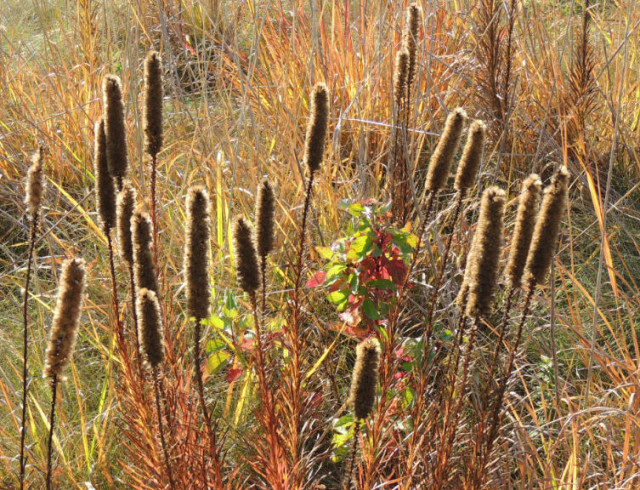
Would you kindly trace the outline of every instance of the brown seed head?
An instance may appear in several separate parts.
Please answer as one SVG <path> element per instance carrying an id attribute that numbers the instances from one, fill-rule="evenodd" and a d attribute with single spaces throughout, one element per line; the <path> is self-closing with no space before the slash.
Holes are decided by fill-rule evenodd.
<path id="1" fill-rule="evenodd" d="M 516 288 L 520 287 L 523 274 L 525 267 L 533 233 L 537 214 L 542 185 L 538 174 L 532 174 L 523 183 L 519 201 L 514 232 L 508 264 L 505 273 L 511 288 Z"/>
<path id="2" fill-rule="evenodd" d="M 328 125 L 329 105 L 328 89 L 324 83 L 317 83 L 314 87 L 311 96 L 311 103 L 310 116 L 306 134 L 304 157 L 304 162 L 307 166 L 311 174 L 319 170 L 323 157 Z"/>
<path id="3" fill-rule="evenodd" d="M 73 354 L 78 330 L 85 282 L 85 261 L 81 259 L 68 259 L 63 262 L 60 286 L 45 359 L 44 376 L 61 378 L 62 369 L 67 365 Z"/>
<path id="4" fill-rule="evenodd" d="M 427 174 L 426 189 L 432 192 L 438 191 L 445 185 L 449 175 L 449 170 L 458 146 L 463 127 L 467 117 L 466 112 L 461 108 L 456 108 L 447 118 L 444 130 L 430 161 Z"/>
<path id="5" fill-rule="evenodd" d="M 504 191 L 496 187 L 491 187 L 483 193 L 477 229 L 474 237 L 470 255 L 468 259 L 468 297 L 466 311 L 468 317 L 474 318 L 490 314 L 493 303 L 498 276 L 498 270 L 503 238 L 503 222 L 505 198 Z"/>
<path id="6" fill-rule="evenodd" d="M 135 277 L 135 285 L 136 289 L 146 288 L 158 294 L 158 285 L 152 253 L 152 223 L 147 213 L 145 213 L 139 208 L 135 210 L 131 219 L 131 227 L 133 246 L 133 257 Z"/>
<path id="7" fill-rule="evenodd" d="M 164 327 L 161 314 L 159 302 L 156 293 L 145 288 L 138 290 L 137 302 L 138 332 L 138 336 L 141 340 L 142 353 L 148 367 L 155 368 L 163 362 L 165 354 L 164 347 Z"/>
<path id="8" fill-rule="evenodd" d="M 193 317 L 198 321 L 209 317 L 211 292 L 209 278 L 209 244 L 211 223 L 210 218 L 210 204 L 208 192 L 202 187 L 190 187 L 187 197 L 187 224 L 184 260 L 184 266 L 186 281 L 187 308 L 189 317 Z"/>
<path id="9" fill-rule="evenodd" d="M 530 289 L 545 282 L 555 251 L 557 238 L 559 233 L 562 216 L 566 203 L 568 193 L 569 173 L 566 167 L 562 166 L 554 176 L 550 184 L 545 189 L 540 210 L 533 234 L 525 268 L 524 279 L 525 283 Z"/>
<path id="10" fill-rule="evenodd" d="M 117 181 L 119 189 L 128 171 L 128 160 L 123 98 L 120 78 L 114 75 L 108 75 L 104 78 L 103 85 L 103 100 L 105 119 L 105 128 L 107 161 L 110 174 Z"/>
<path id="11" fill-rule="evenodd" d="M 274 248 L 274 224 L 275 202 L 273 190 L 269 182 L 265 177 L 260 184 L 256 201 L 256 240 L 257 252 L 260 257 L 266 257 L 269 252 Z"/>
<path id="12" fill-rule="evenodd" d="M 117 197 L 117 236 L 119 244 L 119 249 L 122 259 L 129 264 L 133 264 L 133 245 L 131 229 L 131 221 L 136 204 L 136 192 L 129 181 L 125 181 L 123 188 L 119 193 Z"/>
<path id="13" fill-rule="evenodd" d="M 475 120 L 470 126 L 466 142 L 455 179 L 454 187 L 456 191 L 473 187 L 477 173 L 481 164 L 483 148 L 486 131 L 486 126 L 481 120 Z"/>
<path id="14" fill-rule="evenodd" d="M 356 361 L 354 366 L 348 404 L 353 407 L 354 412 L 356 419 L 362 419 L 367 417 L 371 412 L 374 405 L 378 381 L 378 373 L 381 351 L 379 343 L 376 338 L 370 337 L 359 344 L 356 349 Z"/>
<path id="15" fill-rule="evenodd" d="M 409 53 L 407 49 L 401 49 L 396 54 L 394 77 L 394 99 L 397 111 L 401 111 L 404 105 L 404 101 L 406 97 L 409 61 Z"/>
<path id="16" fill-rule="evenodd" d="M 39 214 L 42 205 L 43 185 L 43 173 L 44 151 L 43 147 L 40 147 L 37 152 L 35 152 L 31 159 L 32 162 L 27 174 L 26 185 L 26 193 L 25 202 L 27 205 L 29 214 L 33 217 Z"/>
<path id="17" fill-rule="evenodd" d="M 244 218 L 240 217 L 235 221 L 233 231 L 234 247 L 236 258 L 236 264 L 238 280 L 241 288 L 247 293 L 252 294 L 260 287 L 260 275 L 257 256 L 251 229 Z"/>
<path id="18" fill-rule="evenodd" d="M 143 123 L 145 138 L 145 150 L 149 155 L 154 156 L 158 154 L 162 147 L 163 143 L 163 114 L 162 110 L 163 96 L 162 60 L 159 54 L 154 51 L 150 51 L 145 60 L 144 104 L 143 117 Z"/>
<path id="19" fill-rule="evenodd" d="M 107 161 L 106 148 L 106 141 L 104 120 L 101 118 L 95 125 L 94 160 L 94 167 L 97 204 L 98 213 L 102 223 L 104 233 L 108 235 L 111 229 L 115 226 L 116 218 L 116 204 L 114 180 L 109 172 Z"/>
<path id="20" fill-rule="evenodd" d="M 403 31 L 402 47 L 406 49 L 409 56 L 408 60 L 407 81 L 407 87 L 411 86 L 414 80 L 416 71 L 416 58 L 418 31 L 421 14 L 421 9 L 417 4 L 413 3 L 407 8 L 407 19 L 405 27 Z"/>

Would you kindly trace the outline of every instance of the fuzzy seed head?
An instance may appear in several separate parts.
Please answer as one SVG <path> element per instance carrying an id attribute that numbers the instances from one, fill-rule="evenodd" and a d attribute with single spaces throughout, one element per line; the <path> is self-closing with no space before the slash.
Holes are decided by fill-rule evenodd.
<path id="1" fill-rule="evenodd" d="M 27 205 L 28 211 L 32 218 L 37 216 L 41 210 L 43 191 L 44 186 L 43 181 L 43 173 L 44 151 L 43 147 L 40 147 L 37 152 L 35 152 L 31 159 L 32 162 L 27 173 L 26 186 L 26 195 L 25 202 Z"/>
<path id="2" fill-rule="evenodd" d="M 114 181 L 109 171 L 107 161 L 105 128 L 104 121 L 102 118 L 95 124 L 94 161 L 94 167 L 97 204 L 98 213 L 102 224 L 104 233 L 108 235 L 111 229 L 115 226 L 116 220 L 116 202 Z"/>
<path id="3" fill-rule="evenodd" d="M 275 203 L 274 192 L 269 182 L 265 177 L 260 184 L 256 201 L 256 238 L 257 252 L 259 256 L 264 258 L 274 247 L 274 225 Z"/>
<path id="4" fill-rule="evenodd" d="M 187 197 L 187 224 L 184 263 L 186 282 L 187 309 L 189 317 L 196 317 L 196 322 L 209 317 L 211 291 L 209 279 L 209 244 L 211 223 L 210 216 L 210 204 L 208 192 L 202 187 L 190 187 Z"/>
<path id="5" fill-rule="evenodd" d="M 136 289 L 146 288 L 158 294 L 158 285 L 152 253 L 152 224 L 148 214 L 139 209 L 135 210 L 131 219 L 131 228 L 133 247 L 133 256 L 135 285 Z"/>
<path id="6" fill-rule="evenodd" d="M 236 262 L 238 281 L 241 288 L 247 293 L 252 294 L 260 287 L 260 275 L 256 251 L 252 237 L 252 230 L 244 218 L 240 217 L 235 221 L 233 230 L 234 248 L 236 258 Z"/>
<path id="7" fill-rule="evenodd" d="M 119 245 L 119 250 L 121 258 L 131 266 L 134 261 L 133 245 L 131 227 L 131 221 L 136 204 L 136 192 L 129 181 L 125 181 L 123 188 L 118 194 L 117 199 L 117 237 Z"/>
<path id="8" fill-rule="evenodd" d="M 444 130 L 433 154 L 431 158 L 427 173 L 426 190 L 433 192 L 440 190 L 446 184 L 449 174 L 450 167 L 458 147 L 459 142 L 463 127 L 467 117 L 466 112 L 461 108 L 457 108 L 447 116 Z"/>
<path id="9" fill-rule="evenodd" d="M 563 212 L 565 208 L 568 194 L 569 173 L 566 167 L 562 166 L 554 176 L 550 184 L 545 189 L 540 211 L 535 226 L 525 268 L 524 281 L 530 289 L 545 282 L 554 255 Z"/>
<path id="10" fill-rule="evenodd" d="M 142 353 L 146 364 L 150 368 L 155 368 L 163 362 L 165 357 L 164 344 L 164 327 L 161 314 L 159 302 L 155 292 L 145 288 L 141 288 L 138 292 L 137 300 L 138 336 L 141 340 Z"/>
<path id="11" fill-rule="evenodd" d="M 158 154 L 162 147 L 163 143 L 163 114 L 162 110 L 163 94 L 162 61 L 160 55 L 154 51 L 150 51 L 145 60 L 145 67 L 143 124 L 145 139 L 145 150 L 147 154 L 154 156 Z"/>
<path id="12" fill-rule="evenodd" d="M 402 45 L 407 51 L 409 56 L 408 60 L 407 81 L 407 87 L 411 86 L 414 80 L 416 71 L 416 61 L 417 41 L 419 25 L 421 14 L 421 9 L 417 4 L 412 3 L 407 10 L 407 21 L 403 33 Z"/>
<path id="13" fill-rule="evenodd" d="M 468 271 L 467 281 L 468 285 L 466 315 L 472 318 L 486 316 L 491 313 L 498 276 L 498 270 L 503 238 L 503 224 L 505 197 L 504 191 L 496 187 L 491 187 L 483 193 L 478 223 L 467 265 Z"/>
<path id="14" fill-rule="evenodd" d="M 329 102 L 328 89 L 324 83 L 319 83 L 314 86 L 311 96 L 311 105 L 310 116 L 306 134 L 304 157 L 304 162 L 307 166 L 311 174 L 319 170 L 323 158 L 325 142 L 327 133 L 329 112 Z"/>
<path id="15" fill-rule="evenodd" d="M 375 338 L 371 337 L 361 342 L 356 349 L 356 360 L 353 371 L 350 393 L 348 404 L 353 407 L 354 412 L 356 419 L 362 419 L 367 417 L 371 412 L 374 405 L 378 381 L 378 373 L 381 351 L 379 341 Z"/>
<path id="16" fill-rule="evenodd" d="M 410 57 L 407 49 L 402 49 L 396 53 L 394 80 L 394 100 L 396 105 L 396 109 L 399 111 L 403 108 L 403 104 L 406 96 L 408 76 L 409 59 Z"/>
<path id="17" fill-rule="evenodd" d="M 61 279 L 54 316 L 47 348 L 44 370 L 44 377 L 61 377 L 61 372 L 68 363 L 73 354 L 78 331 L 85 281 L 85 261 L 81 259 L 68 259 L 63 262 L 62 267 Z"/>
<path id="18" fill-rule="evenodd" d="M 524 181 L 519 199 L 516 221 L 509 259 L 505 274 L 509 283 L 511 288 L 517 288 L 521 286 L 522 277 L 525 267 L 534 229 L 542 186 L 541 180 L 537 174 L 532 174 Z"/>
<path id="19" fill-rule="evenodd" d="M 103 100 L 105 119 L 105 128 L 107 161 L 110 174 L 117 182 L 120 188 L 120 182 L 125 178 L 128 171 L 128 160 L 123 98 L 120 78 L 114 75 L 108 75 L 104 78 L 103 85 Z"/>
<path id="20" fill-rule="evenodd" d="M 466 142 L 455 179 L 454 187 L 456 191 L 472 188 L 481 163 L 486 130 L 486 126 L 481 120 L 475 120 L 470 126 Z"/>

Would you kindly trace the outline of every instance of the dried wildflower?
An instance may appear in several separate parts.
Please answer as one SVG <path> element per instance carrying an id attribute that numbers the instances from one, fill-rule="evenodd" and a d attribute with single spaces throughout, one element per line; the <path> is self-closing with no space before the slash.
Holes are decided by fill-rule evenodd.
<path id="1" fill-rule="evenodd" d="M 470 188 L 474 185 L 475 179 L 481 163 L 484 142 L 486 131 L 486 126 L 481 120 L 475 120 L 470 126 L 466 142 L 455 179 L 454 187 L 456 191 Z"/>
<path id="2" fill-rule="evenodd" d="M 73 354 L 78 330 L 85 282 L 85 261 L 81 259 L 68 259 L 63 262 L 60 286 L 48 345 L 46 351 L 46 356 L 44 370 L 44 377 L 60 377 L 62 370 L 68 363 Z"/>
<path id="3" fill-rule="evenodd" d="M 26 185 L 26 194 L 25 201 L 27 205 L 29 214 L 33 217 L 37 216 L 40 211 L 42 203 L 43 187 L 43 172 L 44 150 L 41 146 L 38 151 L 32 156 L 31 160 L 32 162 L 27 174 Z"/>
<path id="4" fill-rule="evenodd" d="M 269 182 L 265 177 L 260 184 L 256 201 L 256 238 L 257 252 L 260 257 L 265 257 L 274 248 L 274 224 L 275 200 L 273 190 Z"/>
<path id="5" fill-rule="evenodd" d="M 210 221 L 209 209 L 210 205 L 208 193 L 203 187 L 193 187 L 189 189 L 187 200 L 187 224 L 184 260 L 184 267 L 186 279 L 187 310 L 190 317 L 195 317 L 198 321 L 208 317 L 209 313 L 211 292 L 209 280 L 209 253 Z"/>
<path id="6" fill-rule="evenodd" d="M 123 188 L 119 193 L 117 197 L 117 235 L 120 254 L 123 260 L 129 264 L 133 264 L 133 245 L 131 227 L 131 221 L 136 204 L 136 192 L 129 182 L 125 181 Z"/>
<path id="7" fill-rule="evenodd" d="M 426 187 L 428 191 L 434 192 L 439 190 L 445 185 L 449 175 L 449 170 L 458 146 L 464 123 L 467 118 L 466 112 L 461 108 L 456 108 L 447 118 L 444 130 L 430 161 L 427 174 Z"/>
<path id="8" fill-rule="evenodd" d="M 240 217 L 235 221 L 233 231 L 234 247 L 236 258 L 236 264 L 238 279 L 241 288 L 246 292 L 250 294 L 254 293 L 260 286 L 260 275 L 256 251 L 252 237 L 252 231 L 244 218 Z"/>
<path id="9" fill-rule="evenodd" d="M 403 108 L 407 90 L 409 59 L 409 53 L 406 49 L 402 49 L 396 53 L 394 77 L 394 97 L 396 108 L 399 112 Z"/>
<path id="10" fill-rule="evenodd" d="M 118 183 L 119 190 L 128 171 L 128 160 L 123 98 L 120 78 L 114 75 L 108 75 L 104 78 L 103 85 L 103 99 L 105 119 L 106 152 L 108 165 L 110 174 Z"/>
<path id="11" fill-rule="evenodd" d="M 402 44 L 403 48 L 407 50 L 408 56 L 408 66 L 406 80 L 407 87 L 411 87 L 415 77 L 416 69 L 416 61 L 417 41 L 419 25 L 421 13 L 421 9 L 416 3 L 412 3 L 407 10 L 407 20 L 403 34 Z"/>
<path id="12" fill-rule="evenodd" d="M 145 70 L 143 123 L 145 139 L 145 150 L 149 155 L 154 156 L 158 154 L 162 147 L 163 143 L 163 114 L 162 110 L 163 94 L 163 85 L 161 59 L 160 55 L 154 51 L 150 51 L 145 60 Z"/>
<path id="13" fill-rule="evenodd" d="M 519 201 L 514 232 L 509 259 L 505 274 L 509 283 L 512 288 L 516 288 L 520 287 L 522 277 L 525 267 L 533 233 L 538 209 L 537 209 L 540 197 L 542 185 L 538 174 L 532 174 L 523 183 Z"/>
<path id="14" fill-rule="evenodd" d="M 314 88 L 311 95 L 311 105 L 310 116 L 306 134 L 304 157 L 304 162 L 307 166 L 311 174 L 319 170 L 323 157 L 328 125 L 329 108 L 328 89 L 324 83 L 317 83 Z"/>
<path id="15" fill-rule="evenodd" d="M 106 140 L 104 120 L 101 118 L 95 125 L 94 162 L 95 181 L 97 196 L 97 208 L 103 227 L 104 233 L 108 235 L 111 229 L 115 226 L 116 218 L 116 205 L 114 180 L 109 171 L 106 152 Z"/>
<path id="16" fill-rule="evenodd" d="M 546 279 L 555 251 L 557 238 L 560 230 L 561 219 L 566 203 L 568 193 L 569 173 L 566 167 L 562 166 L 554 176 L 550 184 L 545 190 L 539 214 L 537 219 L 525 268 L 524 281 L 530 289 L 543 283 Z"/>
<path id="17" fill-rule="evenodd" d="M 365 340 L 358 345 L 356 349 L 356 361 L 354 366 L 350 394 L 348 402 L 353 408 L 356 419 L 366 418 L 371 412 L 374 404 L 378 381 L 378 373 L 381 351 L 379 343 L 376 338 L 371 337 Z"/>
<path id="18" fill-rule="evenodd" d="M 135 277 L 135 285 L 136 289 L 141 289 L 145 288 L 158 293 L 158 284 L 153 261 L 152 248 L 152 224 L 148 214 L 139 209 L 135 209 L 131 221 L 131 227 L 133 247 L 133 253 Z"/>
<path id="19" fill-rule="evenodd" d="M 164 328 L 159 304 L 156 292 L 143 288 L 138 291 L 137 305 L 136 305 L 139 322 L 138 326 L 139 330 L 138 335 L 141 340 L 142 351 L 145 361 L 150 368 L 154 369 L 164 361 L 165 352 L 164 349 Z"/>

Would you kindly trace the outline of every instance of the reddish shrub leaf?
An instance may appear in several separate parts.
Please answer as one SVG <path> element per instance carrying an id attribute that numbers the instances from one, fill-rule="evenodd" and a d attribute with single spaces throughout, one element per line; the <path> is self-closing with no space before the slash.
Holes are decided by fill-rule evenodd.
<path id="1" fill-rule="evenodd" d="M 324 284 L 327 275 L 326 271 L 318 271 L 313 277 L 308 280 L 305 286 L 309 288 L 316 287 L 321 285 Z"/>

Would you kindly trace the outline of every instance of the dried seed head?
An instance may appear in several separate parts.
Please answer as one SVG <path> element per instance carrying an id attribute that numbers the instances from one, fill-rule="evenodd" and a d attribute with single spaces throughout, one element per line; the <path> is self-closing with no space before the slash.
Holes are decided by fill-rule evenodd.
<path id="1" fill-rule="evenodd" d="M 246 292 L 250 294 L 254 293 L 259 288 L 260 282 L 260 276 L 256 251 L 252 237 L 252 231 L 244 218 L 240 217 L 235 222 L 233 231 L 234 247 L 236 258 L 236 264 L 238 279 L 241 288 Z"/>
<path id="2" fill-rule="evenodd" d="M 137 302 L 138 332 L 138 336 L 141 340 L 142 353 L 146 363 L 150 368 L 154 369 L 164 361 L 164 328 L 158 299 L 156 293 L 146 288 L 138 290 Z"/>
<path id="3" fill-rule="evenodd" d="M 266 257 L 269 252 L 274 248 L 274 224 L 275 202 L 273 190 L 269 182 L 265 177 L 260 184 L 256 201 L 256 238 L 257 252 L 260 257 Z"/>
<path id="4" fill-rule="evenodd" d="M 402 45 L 407 51 L 409 56 L 408 60 L 407 81 L 406 80 L 407 88 L 411 86 L 414 80 L 416 71 L 416 61 L 417 41 L 419 25 L 421 13 L 421 9 L 417 4 L 413 3 L 407 8 L 407 21 L 403 33 Z"/>
<path id="5" fill-rule="evenodd" d="M 555 252 L 557 238 L 559 233 L 562 216 L 566 203 L 568 193 L 569 173 L 566 167 L 562 166 L 554 176 L 550 184 L 545 189 L 540 211 L 537 219 L 525 268 L 524 281 L 530 289 L 538 285 L 544 283 Z"/>
<path id="6" fill-rule="evenodd" d="M 439 190 L 445 185 L 449 175 L 449 170 L 458 146 L 463 127 L 467 117 L 466 112 L 461 108 L 456 108 L 447 118 L 444 130 L 430 161 L 427 174 L 426 187 L 428 191 L 434 192 Z"/>
<path id="7" fill-rule="evenodd" d="M 353 371 L 350 393 L 348 402 L 353 408 L 356 419 L 366 418 L 371 412 L 374 405 L 378 381 L 378 373 L 381 351 L 379 343 L 376 338 L 371 337 L 361 342 L 356 349 L 356 360 Z"/>
<path id="8" fill-rule="evenodd" d="M 104 78 L 103 85 L 103 102 L 104 108 L 107 162 L 111 176 L 116 180 L 120 190 L 122 180 L 125 178 L 128 171 L 128 160 L 123 98 L 120 78 L 114 75 L 108 75 Z"/>
<path id="9" fill-rule="evenodd" d="M 458 191 L 471 188 L 474 185 L 475 179 L 481 163 L 484 142 L 486 131 L 486 126 L 481 120 L 475 120 L 470 126 L 466 142 L 455 179 L 454 189 Z"/>
<path id="10" fill-rule="evenodd" d="M 311 103 L 310 116 L 306 134 L 304 157 L 304 162 L 307 166 L 311 174 L 319 170 L 323 157 L 326 136 L 327 134 L 329 110 L 329 104 L 328 89 L 324 83 L 319 83 L 314 86 L 311 96 Z"/>
<path id="11" fill-rule="evenodd" d="M 522 278 L 526 263 L 537 214 L 542 185 L 538 174 L 532 174 L 523 183 L 519 201 L 514 232 L 508 264 L 505 273 L 511 288 L 516 288 L 520 287 Z"/>
<path id="12" fill-rule="evenodd" d="M 39 213 L 42 205 L 43 187 L 43 173 L 44 151 L 43 147 L 40 147 L 37 152 L 35 152 L 31 159 L 32 162 L 27 174 L 26 185 L 26 194 L 25 201 L 27 205 L 29 214 L 33 217 L 36 217 Z"/>
<path id="13" fill-rule="evenodd" d="M 145 60 L 145 70 L 143 123 L 145 138 L 145 150 L 149 155 L 154 156 L 158 154 L 162 147 L 163 143 L 163 114 L 162 110 L 163 94 L 163 85 L 161 59 L 160 55 L 154 51 L 150 51 Z"/>
<path id="14" fill-rule="evenodd" d="M 493 303 L 498 276 L 498 270 L 503 238 L 503 222 L 505 198 L 504 191 L 496 187 L 491 187 L 483 193 L 477 229 L 474 237 L 470 255 L 468 259 L 468 297 L 466 311 L 468 317 L 474 318 L 490 314 Z"/>
<path id="15" fill-rule="evenodd" d="M 68 259 L 63 262 L 61 278 L 55 311 L 46 353 L 44 372 L 45 377 L 56 377 L 61 378 L 60 374 L 73 355 L 79 324 L 85 280 L 85 261 L 81 259 Z"/>
<path id="16" fill-rule="evenodd" d="M 191 187 L 187 196 L 187 224 L 184 260 L 184 267 L 186 279 L 187 310 L 190 317 L 195 317 L 197 321 L 208 318 L 209 314 L 211 292 L 209 280 L 209 267 L 210 209 L 209 195 L 203 187 Z"/>
<path id="17" fill-rule="evenodd" d="M 133 246 L 133 257 L 135 277 L 135 285 L 136 289 L 140 289 L 145 288 L 158 293 L 158 284 L 153 261 L 152 248 L 152 224 L 148 214 L 139 209 L 135 209 L 131 221 L 131 227 Z"/>
<path id="18" fill-rule="evenodd" d="M 408 72 L 409 62 L 409 53 L 407 49 L 402 49 L 396 53 L 394 80 L 394 99 L 397 111 L 401 111 L 404 105 L 407 89 Z"/>
<path id="19" fill-rule="evenodd" d="M 95 181 L 97 197 L 97 208 L 103 227 L 104 233 L 108 235 L 111 229 L 115 226 L 116 218 L 115 186 L 113 178 L 109 172 L 107 161 L 106 148 L 106 141 L 104 120 L 101 118 L 95 125 L 94 160 Z"/>
<path id="20" fill-rule="evenodd" d="M 123 188 L 119 193 L 117 197 L 117 235 L 119 246 L 120 255 L 124 261 L 131 265 L 134 261 L 133 254 L 133 245 L 131 227 L 131 221 L 136 204 L 136 192 L 129 181 L 125 181 Z"/>

